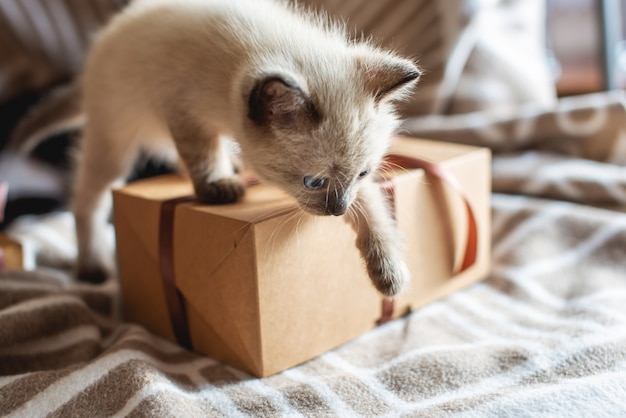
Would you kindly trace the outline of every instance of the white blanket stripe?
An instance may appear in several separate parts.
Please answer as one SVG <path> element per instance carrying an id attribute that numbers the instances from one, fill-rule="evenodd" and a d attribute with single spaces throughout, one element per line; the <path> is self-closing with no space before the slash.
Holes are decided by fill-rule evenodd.
<path id="1" fill-rule="evenodd" d="M 191 362 L 174 364 L 161 361 L 143 352 L 130 349 L 123 349 L 113 353 L 103 356 L 75 372 L 58 380 L 53 384 L 38 394 L 11 415 L 17 417 L 29 417 L 36 415 L 36 411 L 46 410 L 53 411 L 60 408 L 74 397 L 83 392 L 85 388 L 98 381 L 115 368 L 132 360 L 139 360 L 151 365 L 165 372 L 175 374 L 185 374 L 193 382 L 197 384 L 206 381 L 197 372 L 202 366 L 213 362 L 203 358 L 199 358 Z"/>

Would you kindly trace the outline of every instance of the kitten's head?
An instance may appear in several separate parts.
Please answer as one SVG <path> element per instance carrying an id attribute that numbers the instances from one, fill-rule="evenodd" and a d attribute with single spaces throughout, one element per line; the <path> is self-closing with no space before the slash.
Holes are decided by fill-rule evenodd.
<path id="1" fill-rule="evenodd" d="M 343 215 L 355 199 L 358 188 L 379 166 L 398 123 L 394 111 L 393 102 L 406 97 L 420 76 L 420 71 L 413 62 L 384 52 L 360 51 L 355 48 L 347 59 L 334 69 L 330 66 L 298 72 L 275 71 L 256 78 L 246 97 L 248 106 L 247 123 L 249 130 L 241 143 L 245 158 L 261 178 L 277 185 L 294 197 L 305 211 L 318 215 Z"/>

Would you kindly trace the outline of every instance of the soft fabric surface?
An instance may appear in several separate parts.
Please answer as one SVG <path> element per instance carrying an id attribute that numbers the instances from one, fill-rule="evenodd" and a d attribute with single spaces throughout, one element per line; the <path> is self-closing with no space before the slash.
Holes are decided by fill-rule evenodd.
<path id="1" fill-rule="evenodd" d="M 472 114 L 472 123 L 491 135 L 461 130 L 461 124 L 451 124 L 451 137 L 494 146 L 509 136 L 506 154 L 497 154 L 494 161 L 493 230 L 493 271 L 486 280 L 370 332 L 360 338 L 307 363 L 267 379 L 257 379 L 235 369 L 184 350 L 119 319 L 118 287 L 114 279 L 99 287 L 75 283 L 60 267 L 71 263 L 76 249 L 70 239 L 72 224 L 68 213 L 22 220 L 11 229 L 13 234 L 28 242 L 32 258 L 41 268 L 33 272 L 3 272 L 0 284 L 0 411 L 11 416 L 332 416 L 620 416 L 626 413 L 626 215 L 620 210 L 626 198 L 624 167 L 611 162 L 625 159 L 620 143 L 626 129 L 626 113 L 619 95 L 579 97 L 574 116 L 565 104 L 549 113 L 525 112 L 539 122 L 530 130 L 495 129 L 508 122 L 512 126 L 529 126 L 509 114 L 505 120 L 490 113 Z M 558 120 L 578 121 L 578 130 L 565 130 Z M 415 119 L 406 125 L 414 128 L 431 122 Z"/>

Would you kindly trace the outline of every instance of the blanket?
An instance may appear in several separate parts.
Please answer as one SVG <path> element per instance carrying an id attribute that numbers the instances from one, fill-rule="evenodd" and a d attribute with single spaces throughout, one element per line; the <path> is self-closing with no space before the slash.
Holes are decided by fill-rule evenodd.
<path id="1" fill-rule="evenodd" d="M 493 266 L 489 278 L 410 314 L 379 327 L 357 339 L 308 362 L 263 380 L 174 345 L 121 318 L 118 285 L 114 278 L 99 286 L 76 283 L 70 273 L 75 250 L 70 214 L 64 212 L 16 221 L 8 232 L 23 242 L 33 270 L 0 273 L 0 414 L 16 417 L 55 416 L 225 416 L 230 417 L 333 416 L 616 416 L 626 414 L 626 215 L 626 168 L 618 164 L 626 159 L 626 112 L 621 94 L 612 93 L 567 100 L 551 110 L 523 108 L 513 112 L 486 112 L 454 116 L 408 120 L 405 129 L 413 134 L 487 146 L 496 151 L 493 167 L 494 193 L 492 198 Z"/>

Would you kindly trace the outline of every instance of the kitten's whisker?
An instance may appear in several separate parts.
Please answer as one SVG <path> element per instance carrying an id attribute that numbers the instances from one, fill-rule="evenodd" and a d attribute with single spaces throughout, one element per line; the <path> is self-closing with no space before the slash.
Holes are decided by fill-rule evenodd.
<path id="1" fill-rule="evenodd" d="M 266 248 L 269 253 L 273 253 L 275 249 L 276 243 L 277 238 L 284 227 L 286 225 L 299 213 L 302 213 L 299 207 L 288 212 L 284 213 L 280 220 L 276 226 L 272 231 L 268 239 Z"/>
<path id="2" fill-rule="evenodd" d="M 359 215 L 360 213 L 359 219 L 366 223 L 366 225 L 369 224 L 369 215 L 366 209 L 365 209 L 360 201 L 357 201 L 356 210 L 357 208 Z"/>
<path id="3" fill-rule="evenodd" d="M 393 174 L 394 171 L 400 171 L 403 173 L 408 173 L 412 171 L 412 169 L 409 169 L 398 164 L 391 162 L 386 162 L 385 164 L 380 166 L 379 170 L 384 172 L 388 174 Z"/>
<path id="4" fill-rule="evenodd" d="M 325 204 L 324 211 L 326 212 L 328 211 L 329 193 L 329 189 L 327 186 L 326 190 L 325 199 Z"/>
<path id="5" fill-rule="evenodd" d="M 258 215 L 253 218 L 248 222 L 245 223 L 239 228 L 233 232 L 233 236 L 239 234 L 243 229 L 247 228 L 252 225 L 259 222 L 262 219 L 269 219 L 281 214 L 282 213 L 289 213 L 282 209 L 278 208 L 269 212 L 265 212 Z M 297 210 L 297 207 L 289 210 L 290 211 Z"/>
<path id="6" fill-rule="evenodd" d="M 360 217 L 358 213 L 356 212 L 358 211 L 356 202 L 351 205 L 346 213 L 355 230 L 355 232 L 359 230 L 360 226 Z"/>
<path id="7" fill-rule="evenodd" d="M 408 169 L 404 167 L 400 166 L 396 164 L 391 164 L 395 167 L 399 169 L 400 170 L 395 170 L 392 168 L 385 167 L 381 167 L 379 171 L 387 175 L 382 177 L 385 178 L 392 178 L 395 176 L 393 175 L 398 175 L 397 171 L 400 171 L 399 175 L 400 174 L 406 174 L 415 171 L 415 169 Z M 424 176 L 424 181 L 423 179 L 422 184 L 429 184 L 427 180 L 428 176 Z M 380 173 L 379 176 L 381 175 Z"/>
<path id="8" fill-rule="evenodd" d="M 343 193 L 345 191 L 345 187 L 339 178 L 336 179 L 340 186 Z"/>
<path id="9" fill-rule="evenodd" d="M 295 235 L 297 240 L 300 240 L 300 234 L 298 230 L 299 225 L 302 215 L 303 211 L 301 210 L 296 210 L 298 211 L 294 211 L 289 214 L 289 218 L 286 220 L 285 224 L 289 223 L 291 224 L 297 217 L 296 224 L 294 229 Z"/>
<path id="10" fill-rule="evenodd" d="M 299 238 L 300 240 L 299 234 L 299 230 L 300 224 L 305 215 L 305 213 L 304 211 L 300 211 L 298 218 L 298 219 L 296 222 L 295 233 L 296 231 L 296 237 L 299 244 Z"/>

